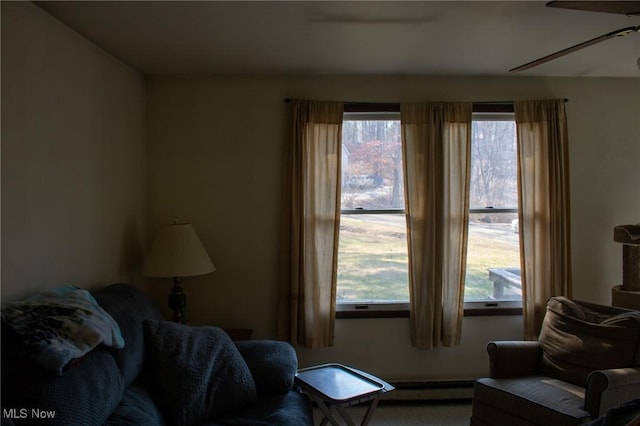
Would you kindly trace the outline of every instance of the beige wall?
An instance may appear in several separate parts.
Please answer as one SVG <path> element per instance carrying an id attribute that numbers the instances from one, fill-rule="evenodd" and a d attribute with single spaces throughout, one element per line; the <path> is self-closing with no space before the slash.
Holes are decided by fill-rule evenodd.
<path id="1" fill-rule="evenodd" d="M 110 281 L 137 279 L 147 237 L 144 231 L 148 222 L 151 238 L 158 227 L 176 217 L 193 223 L 218 270 L 212 274 L 183 280 L 189 300 L 188 315 L 193 323 L 253 328 L 255 338 L 274 338 L 279 272 L 280 208 L 284 143 L 288 135 L 286 97 L 363 101 L 468 100 L 477 101 L 567 97 L 571 146 L 573 253 L 576 298 L 604 303 L 610 302 L 610 287 L 621 280 L 621 247 L 612 241 L 613 225 L 640 222 L 640 79 L 502 78 L 307 76 L 197 76 L 149 78 L 146 90 L 142 76 L 108 55 L 31 4 L 2 2 L 2 299 L 14 299 L 44 288 L 67 284 L 97 287 Z M 487 374 L 486 340 L 521 338 L 521 317 L 465 317 L 461 347 L 419 352 L 410 346 L 406 319 L 337 320 L 335 347 L 314 351 L 298 348 L 301 366 L 332 361 L 354 365 L 390 379 L 470 378 Z M 155 279 L 150 286 L 152 294 L 164 306 L 171 283 Z"/>
<path id="2" fill-rule="evenodd" d="M 2 259 L 1 284 L 3 301 L 19 298 L 47 288 L 71 284 L 92 288 L 116 281 L 130 280 L 131 272 L 140 262 L 145 242 L 146 202 L 144 173 L 145 151 L 144 79 L 140 74 L 112 57 L 29 2 L 2 2 L 2 194 Z"/>
<path id="3" fill-rule="evenodd" d="M 277 300 L 281 188 L 284 144 L 288 136 L 285 97 L 362 101 L 470 100 L 477 101 L 546 98 L 568 98 L 571 168 L 575 297 L 609 304 L 611 286 L 621 280 L 621 247 L 611 241 L 614 224 L 640 222 L 640 166 L 640 79 L 534 78 L 363 77 L 349 76 L 215 76 L 155 77 L 148 81 L 148 168 L 149 228 L 152 233 L 175 216 L 194 223 L 218 270 L 214 274 L 183 280 L 189 298 L 188 315 L 194 323 L 253 328 L 256 338 L 274 338 Z M 330 361 L 349 363 L 392 379 L 468 378 L 487 374 L 486 344 L 489 339 L 520 339 L 522 322 L 520 317 L 465 318 L 461 347 L 419 352 L 410 346 L 407 319 L 337 320 L 335 348 L 312 351 L 298 348 L 301 366 Z M 163 302 L 171 283 L 161 280 L 153 283 L 154 295 Z"/>

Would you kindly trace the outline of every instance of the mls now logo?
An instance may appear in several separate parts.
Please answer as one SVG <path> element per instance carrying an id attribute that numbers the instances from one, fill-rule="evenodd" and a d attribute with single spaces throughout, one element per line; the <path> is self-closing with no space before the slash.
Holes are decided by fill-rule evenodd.
<path id="1" fill-rule="evenodd" d="M 8 409 L 3 409 L 2 414 L 3 418 L 10 419 L 53 419 L 55 416 L 55 410 L 28 409 L 24 408 L 12 408 Z"/>

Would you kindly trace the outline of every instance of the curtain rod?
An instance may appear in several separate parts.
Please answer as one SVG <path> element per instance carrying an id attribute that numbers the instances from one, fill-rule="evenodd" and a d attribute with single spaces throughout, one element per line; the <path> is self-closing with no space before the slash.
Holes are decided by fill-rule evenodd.
<path id="1" fill-rule="evenodd" d="M 382 111 L 389 112 L 400 112 L 400 103 L 350 102 L 344 102 L 344 112 L 378 112 Z M 484 101 L 482 102 L 472 102 L 473 108 L 473 112 L 514 112 L 513 105 L 513 101 Z M 290 98 L 285 98 L 284 103 L 289 103 L 293 100 Z M 569 100 L 565 98 L 564 101 L 566 104 Z"/>

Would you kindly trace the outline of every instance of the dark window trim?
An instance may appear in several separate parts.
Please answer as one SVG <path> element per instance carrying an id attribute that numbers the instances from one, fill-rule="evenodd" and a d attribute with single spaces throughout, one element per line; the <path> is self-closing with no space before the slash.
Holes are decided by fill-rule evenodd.
<path id="1" fill-rule="evenodd" d="M 344 102 L 344 113 L 357 112 L 400 112 L 400 103 L 351 102 Z M 513 101 L 490 101 L 488 102 L 472 102 L 472 112 L 490 112 L 513 113 L 514 111 Z M 287 103 L 291 102 L 290 97 L 283 100 Z"/>
<path id="2" fill-rule="evenodd" d="M 360 102 L 344 102 L 344 112 L 400 112 L 400 103 L 382 103 Z M 514 113 L 514 108 L 513 101 L 480 101 L 478 102 L 472 102 L 473 112 L 508 113 Z M 290 103 L 292 99 L 290 98 L 285 98 L 284 103 Z M 569 100 L 565 98 L 564 101 L 566 104 Z"/>
<path id="3" fill-rule="evenodd" d="M 510 213 L 516 213 L 518 212 L 517 208 L 496 208 L 489 206 L 490 207 L 482 208 L 470 208 L 469 211 L 470 214 L 489 214 Z"/>
<path id="4" fill-rule="evenodd" d="M 344 112 L 400 112 L 400 103 L 377 103 L 355 102 L 346 102 L 344 105 Z M 513 102 L 472 102 L 472 112 L 513 113 L 514 109 Z"/>
<path id="5" fill-rule="evenodd" d="M 373 309 L 361 310 L 348 310 L 336 311 L 336 319 L 361 319 L 384 318 L 409 318 L 409 310 L 377 310 Z"/>
<path id="6" fill-rule="evenodd" d="M 486 307 L 468 308 L 464 309 L 464 317 L 487 316 L 521 316 L 523 311 L 521 307 L 515 307 L 511 308 L 507 307 L 499 307 L 491 308 L 484 306 Z M 485 302 L 489 304 L 492 302 Z"/>
<path id="7" fill-rule="evenodd" d="M 386 318 L 410 318 L 409 309 L 387 310 L 376 310 L 375 307 L 364 310 L 340 310 L 336 311 L 336 319 L 363 319 Z M 486 307 L 473 307 L 464 309 L 464 317 L 489 316 L 522 316 L 522 308 L 510 307 Z M 491 301 L 485 303 L 491 305 Z M 367 305 L 370 307 L 374 305 Z"/>
<path id="8" fill-rule="evenodd" d="M 371 214 L 405 214 L 405 209 L 375 209 L 358 208 L 354 209 L 341 209 L 341 215 L 350 215 Z"/>

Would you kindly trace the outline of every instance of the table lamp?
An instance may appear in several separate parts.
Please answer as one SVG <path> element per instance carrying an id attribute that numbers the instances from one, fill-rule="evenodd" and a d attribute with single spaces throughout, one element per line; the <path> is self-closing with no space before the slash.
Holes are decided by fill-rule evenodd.
<path id="1" fill-rule="evenodd" d="M 180 278 L 207 274 L 216 270 L 196 233 L 194 227 L 188 223 L 178 223 L 177 221 L 173 224 L 163 227 L 158 232 L 143 266 L 143 274 L 148 277 L 173 278 L 173 287 L 168 298 L 169 306 L 174 311 L 173 321 L 182 323 L 186 322 L 185 314 L 186 302 L 186 297 L 180 284 Z"/>

